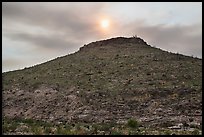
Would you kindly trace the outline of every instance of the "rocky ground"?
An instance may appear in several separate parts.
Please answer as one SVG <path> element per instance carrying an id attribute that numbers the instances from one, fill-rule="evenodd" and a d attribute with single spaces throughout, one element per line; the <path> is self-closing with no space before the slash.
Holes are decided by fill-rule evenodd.
<path id="1" fill-rule="evenodd" d="M 3 117 L 9 119 L 27 119 L 38 120 L 58 124 L 69 124 L 83 123 L 91 125 L 94 124 L 113 124 L 125 125 L 129 119 L 136 119 L 140 124 L 140 128 L 148 129 L 148 131 L 157 132 L 164 128 L 172 131 L 190 131 L 185 133 L 189 134 L 195 130 L 201 130 L 202 126 L 202 60 L 177 54 L 166 52 L 152 47 L 143 40 L 139 38 L 121 38 L 121 37 L 102 41 L 94 42 L 84 46 L 77 53 L 56 59 L 40 65 L 13 72 L 3 73 L 3 99 L 2 103 L 3 113 Z M 125 131 L 120 134 L 126 134 L 125 129 L 121 127 L 118 128 Z M 151 134 L 151 132 L 147 132 L 146 134 Z M 10 132 L 5 133 L 10 134 Z"/>
<path id="2" fill-rule="evenodd" d="M 131 92 L 125 91 L 114 96 L 112 96 L 106 92 L 86 92 L 82 94 L 78 91 L 74 91 L 74 89 L 71 89 L 67 92 L 62 93 L 47 87 L 42 86 L 41 88 L 37 89 L 33 92 L 28 92 L 21 90 L 17 89 L 5 92 L 4 91 L 3 98 L 3 115 L 12 118 L 20 118 L 41 120 L 59 124 L 62 123 L 109 123 L 114 122 L 118 124 L 125 124 L 128 119 L 134 118 L 138 120 L 143 127 L 150 128 L 157 127 L 173 129 L 182 130 L 189 128 L 202 129 L 202 110 L 201 112 L 202 102 L 199 100 L 195 100 L 197 91 L 190 89 L 174 89 L 174 91 L 167 90 L 161 89 L 157 91 L 137 91 Z M 185 97 L 185 94 L 180 92 L 191 92 L 192 97 Z M 185 98 L 189 98 L 188 100 Z"/>

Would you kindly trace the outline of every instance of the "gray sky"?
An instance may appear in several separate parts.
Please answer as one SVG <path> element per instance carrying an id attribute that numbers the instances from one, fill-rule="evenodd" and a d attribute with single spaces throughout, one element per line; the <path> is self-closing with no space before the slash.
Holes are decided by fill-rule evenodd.
<path id="1" fill-rule="evenodd" d="M 20 69 L 42 63 L 55 58 L 61 56 L 76 52 L 80 47 L 91 42 L 118 36 L 130 37 L 134 35 L 137 35 L 145 40 L 149 44 L 168 51 L 181 53 L 185 55 L 194 56 L 202 58 L 202 2 L 178 2 L 174 3 L 150 2 L 137 2 L 133 3 L 129 2 L 108 3 L 100 2 L 93 3 L 89 2 L 54 3 L 54 2 L 47 3 L 40 2 L 30 3 L 15 2 L 17 3 L 5 2 L 2 5 L 2 72 Z M 109 25 L 106 29 L 101 26 L 101 22 L 105 19 L 109 21 Z"/>

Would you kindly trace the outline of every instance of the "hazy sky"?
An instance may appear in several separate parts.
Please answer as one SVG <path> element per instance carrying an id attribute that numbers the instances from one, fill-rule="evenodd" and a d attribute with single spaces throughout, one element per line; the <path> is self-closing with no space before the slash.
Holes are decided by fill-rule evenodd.
<path id="1" fill-rule="evenodd" d="M 173 52 L 177 52 L 191 56 L 191 55 L 202 58 L 202 2 L 178 2 L 174 3 L 160 2 L 137 2 L 133 3 L 129 2 L 111 2 L 98 2 L 94 3 L 88 2 L 84 3 L 80 2 L 74 3 L 75 2 L 57 3 L 52 2 L 48 3 L 38 2 L 33 3 L 11 2 L 4 2 L 2 5 L 2 68 L 3 72 L 13 70 L 20 69 L 38 64 L 67 54 L 76 52 L 80 47 L 91 42 L 118 36 L 130 37 L 134 35 L 137 35 L 145 40 L 148 44 Z M 101 22 L 105 19 L 109 21 L 109 25 L 106 29 L 101 26 Z"/>

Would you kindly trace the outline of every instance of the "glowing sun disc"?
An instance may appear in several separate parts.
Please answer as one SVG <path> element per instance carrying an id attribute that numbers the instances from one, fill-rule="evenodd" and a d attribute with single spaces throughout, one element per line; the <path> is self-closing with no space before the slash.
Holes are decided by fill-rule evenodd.
<path id="1" fill-rule="evenodd" d="M 107 20 L 102 20 L 101 23 L 101 27 L 104 28 L 108 28 L 109 26 L 109 21 Z"/>

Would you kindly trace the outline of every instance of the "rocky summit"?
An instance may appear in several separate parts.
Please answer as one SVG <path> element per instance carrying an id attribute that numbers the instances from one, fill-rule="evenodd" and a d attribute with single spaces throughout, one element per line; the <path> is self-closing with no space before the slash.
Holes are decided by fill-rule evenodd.
<path id="1" fill-rule="evenodd" d="M 42 64 L 20 70 L 2 73 L 3 93 L 2 109 L 4 118 L 13 119 L 17 118 L 39 120 L 54 123 L 64 123 L 68 124 L 85 123 L 91 124 L 104 123 L 126 124 L 128 120 L 135 119 L 140 123 L 140 127 L 149 128 L 163 128 L 179 130 L 184 130 L 193 128 L 198 129 L 202 129 L 202 59 L 195 58 L 162 50 L 147 44 L 144 40 L 138 37 L 132 37 L 128 38 L 122 37 L 114 38 L 93 42 L 82 47 L 75 53 L 60 57 Z"/>

